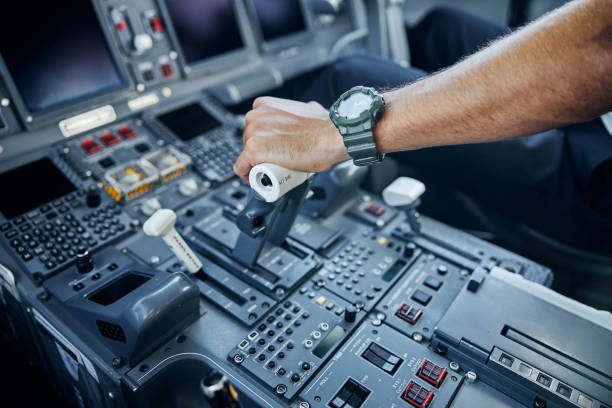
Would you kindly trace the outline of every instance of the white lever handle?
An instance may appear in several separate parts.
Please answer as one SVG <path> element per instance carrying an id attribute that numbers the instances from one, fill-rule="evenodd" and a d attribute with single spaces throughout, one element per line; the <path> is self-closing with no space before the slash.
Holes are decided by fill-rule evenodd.
<path id="1" fill-rule="evenodd" d="M 425 185 L 421 182 L 415 179 L 407 177 L 399 177 L 383 190 L 383 198 L 386 204 L 393 207 L 400 207 L 409 206 L 413 204 L 422 196 L 425 191 Z"/>
<path id="2" fill-rule="evenodd" d="M 267 202 L 275 202 L 287 193 L 307 180 L 314 173 L 309 173 L 298 171 L 290 170 L 275 164 L 267 163 L 263 163 L 253 167 L 249 174 L 249 181 L 251 188 L 261 196 Z"/>
<path id="3" fill-rule="evenodd" d="M 165 209 L 159 209 L 143 224 L 143 232 L 147 235 L 161 237 L 169 248 L 175 255 L 180 260 L 190 273 L 197 273 L 202 267 L 202 263 L 190 247 L 178 233 L 174 227 L 176 219 L 176 215 L 173 210 Z"/>

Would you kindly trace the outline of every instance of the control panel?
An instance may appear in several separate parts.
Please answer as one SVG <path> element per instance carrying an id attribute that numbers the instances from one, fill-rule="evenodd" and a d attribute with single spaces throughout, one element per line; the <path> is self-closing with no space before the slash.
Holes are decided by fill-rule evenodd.
<path id="1" fill-rule="evenodd" d="M 330 9 L 306 0 L 98 0 L 75 2 L 62 0 L 38 4 L 8 3 L 0 16 L 0 225 L 0 330 L 19 347 L 23 348 L 71 407 L 239 407 L 344 408 L 377 407 L 417 408 L 498 406 L 608 408 L 612 406 L 611 316 L 570 300 L 550 290 L 553 273 L 545 266 L 417 213 L 417 205 L 425 189 L 418 180 L 403 178 L 391 184 L 382 197 L 359 188 L 367 170 L 346 162 L 323 174 L 303 174 L 263 163 L 267 186 L 288 182 L 273 198 L 236 178 L 232 167 L 242 149 L 245 112 L 252 98 L 286 85 L 302 87 L 302 75 L 323 67 L 360 34 L 361 1 L 337 1 Z M 268 177 L 272 168 L 287 177 Z"/>

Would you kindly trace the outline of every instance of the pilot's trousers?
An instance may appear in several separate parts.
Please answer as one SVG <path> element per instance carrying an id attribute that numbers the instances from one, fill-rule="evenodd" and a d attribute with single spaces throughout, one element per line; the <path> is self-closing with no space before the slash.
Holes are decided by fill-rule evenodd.
<path id="1" fill-rule="evenodd" d="M 393 154 L 405 172 L 424 181 L 429 186 L 422 205 L 422 212 L 459 227 L 487 230 L 499 236 L 524 227 L 565 244 L 604 251 L 612 247 L 612 137 L 599 120 L 506 141 L 430 148 Z M 315 100 L 328 107 L 344 91 L 356 85 L 374 86 L 380 89 L 391 88 L 409 83 L 422 76 L 451 65 L 464 56 L 472 53 L 492 40 L 511 31 L 507 28 L 455 9 L 439 8 L 430 12 L 415 26 L 407 29 L 413 67 L 406 69 L 385 58 L 368 55 L 355 55 L 343 57 L 320 74 L 303 96 L 303 100 Z"/>

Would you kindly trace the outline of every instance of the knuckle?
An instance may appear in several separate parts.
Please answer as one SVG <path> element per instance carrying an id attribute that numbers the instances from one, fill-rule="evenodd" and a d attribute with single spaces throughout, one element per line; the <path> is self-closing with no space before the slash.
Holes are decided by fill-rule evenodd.
<path id="1" fill-rule="evenodd" d="M 257 111 L 254 109 L 247 112 L 247 114 L 245 116 L 245 123 L 249 124 L 255 120 L 257 116 Z"/>

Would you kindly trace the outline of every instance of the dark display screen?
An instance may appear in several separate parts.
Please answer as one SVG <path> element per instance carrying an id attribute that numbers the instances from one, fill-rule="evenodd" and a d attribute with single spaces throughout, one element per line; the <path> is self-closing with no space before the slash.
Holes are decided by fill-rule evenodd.
<path id="1" fill-rule="evenodd" d="M 173 25 L 184 58 L 187 64 L 192 64 L 244 47 L 235 13 L 230 0 L 164 0 L 167 9 Z"/>
<path id="2" fill-rule="evenodd" d="M 220 123 L 212 116 L 197 102 L 157 116 L 157 119 L 180 139 L 184 141 L 187 141 L 204 133 L 220 126 Z"/>
<path id="3" fill-rule="evenodd" d="M 345 334 L 345 330 L 340 326 L 335 326 L 332 330 L 318 345 L 313 351 L 314 355 L 319 358 L 323 358 L 342 338 Z"/>
<path id="4" fill-rule="evenodd" d="M 55 166 L 49 159 L 45 158 L 39 160 L 0 174 L 0 186 L 2 186 L 3 196 L 0 200 L 0 211 L 5 217 L 9 219 L 34 209 L 39 206 L 54 200 L 75 190 L 73 185 Z"/>
<path id="5" fill-rule="evenodd" d="M 83 0 L 55 0 L 32 3 L 25 1 L 11 1 L 3 3 L 0 15 L 0 53 L 4 60 L 27 109 L 32 112 L 44 110 L 64 103 L 110 90 L 122 86 L 124 82 L 113 60 L 91 2 Z"/>
<path id="6" fill-rule="evenodd" d="M 103 306 L 107 306 L 121 299 L 151 279 L 150 277 L 131 273 L 125 275 L 92 294 L 88 299 Z"/>
<path id="7" fill-rule="evenodd" d="M 269 41 L 284 36 L 306 30 L 306 24 L 300 0 L 252 0 L 254 5 L 255 11 L 262 31 L 263 39 Z"/>

